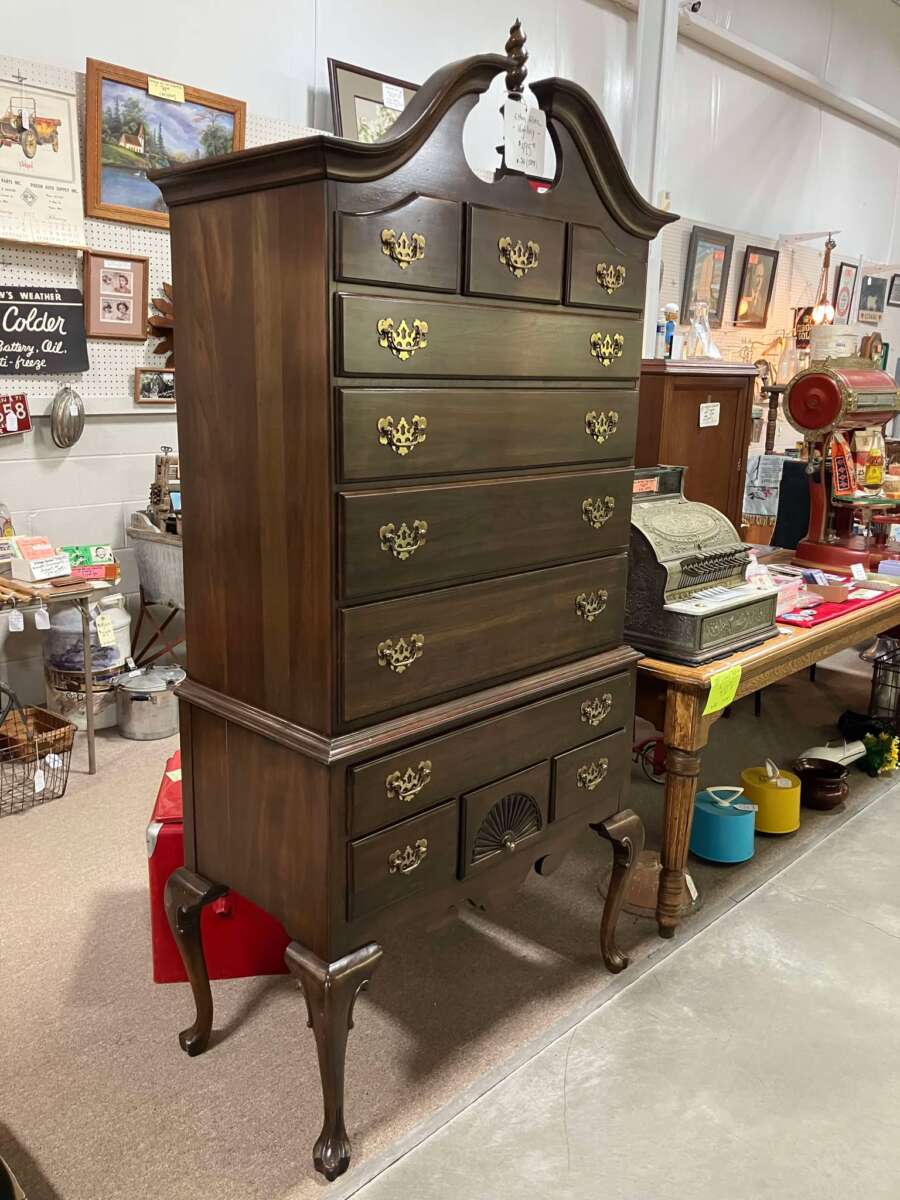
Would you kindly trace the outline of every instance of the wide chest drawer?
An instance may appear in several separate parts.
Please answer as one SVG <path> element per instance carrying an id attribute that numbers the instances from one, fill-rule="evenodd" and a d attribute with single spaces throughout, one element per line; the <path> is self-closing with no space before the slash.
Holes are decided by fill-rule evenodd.
<path id="1" fill-rule="evenodd" d="M 411 591 L 457 580 L 505 574 L 555 562 L 582 559 L 628 546 L 632 477 L 631 468 L 557 476 L 341 494 L 342 590 L 347 599 L 392 592 Z"/>
<path id="2" fill-rule="evenodd" d="M 398 821 L 534 763 L 563 753 L 608 732 L 631 727 L 634 702 L 634 673 L 628 670 L 430 740 L 351 769 L 350 835 L 357 837 Z"/>
<path id="3" fill-rule="evenodd" d="M 341 612 L 343 677 L 342 718 L 351 722 L 380 713 L 406 710 L 434 697 L 475 689 L 489 681 L 512 677 L 539 666 L 594 653 L 621 643 L 627 562 L 624 554 L 347 609 Z"/>
<path id="4" fill-rule="evenodd" d="M 614 388 L 572 390 L 440 389 L 339 389 L 338 394 L 341 456 L 340 473 L 344 480 L 401 479 L 432 474 L 473 472 L 632 459 L 635 443 L 637 390 Z"/>
<path id="5" fill-rule="evenodd" d="M 460 378 L 538 378 L 602 380 L 635 377 L 639 374 L 642 330 L 638 317 L 594 315 L 566 311 L 420 299 L 402 299 L 343 293 L 338 295 L 338 372 L 346 375 Z"/>

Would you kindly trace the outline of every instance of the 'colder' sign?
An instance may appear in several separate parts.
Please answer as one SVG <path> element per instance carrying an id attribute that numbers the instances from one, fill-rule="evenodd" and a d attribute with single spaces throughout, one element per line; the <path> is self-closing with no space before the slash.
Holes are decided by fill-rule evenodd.
<path id="1" fill-rule="evenodd" d="M 84 372 L 89 368 L 84 323 L 82 293 L 73 288 L 21 288 L 0 286 L 0 375 L 41 375 Z"/>

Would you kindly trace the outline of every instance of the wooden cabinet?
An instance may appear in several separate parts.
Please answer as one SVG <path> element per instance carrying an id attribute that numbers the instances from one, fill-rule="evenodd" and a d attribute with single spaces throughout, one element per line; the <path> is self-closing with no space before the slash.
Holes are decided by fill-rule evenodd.
<path id="1" fill-rule="evenodd" d="M 748 450 L 751 439 L 753 385 L 757 373 L 755 367 L 733 363 L 698 364 L 690 360 L 679 362 L 644 360 L 641 367 L 635 466 L 676 465 L 686 466 L 685 493 L 689 499 L 706 503 L 724 513 L 740 532 Z"/>
<path id="2" fill-rule="evenodd" d="M 614 944 L 615 919 L 642 836 L 640 821 L 625 808 L 636 654 L 621 645 L 641 329 L 639 298 L 648 242 L 673 215 L 655 211 L 635 193 L 603 119 L 583 90 L 555 79 L 534 85 L 563 168 L 555 187 L 538 194 L 523 175 L 506 174 L 491 185 L 471 174 L 462 151 L 462 126 L 475 98 L 512 60 L 489 55 L 454 65 L 422 87 L 386 141 L 364 145 L 319 136 L 163 172 L 158 179 L 169 207 L 179 312 L 179 443 L 183 481 L 188 673 L 182 696 L 186 867 L 169 881 L 168 910 L 194 988 L 198 1016 L 181 1041 L 190 1054 L 206 1048 L 213 1012 L 199 935 L 201 907 L 230 886 L 276 916 L 292 936 L 287 962 L 302 982 L 319 1051 L 326 1116 L 314 1163 L 330 1179 L 347 1168 L 350 1147 L 343 1124 L 343 1061 L 353 999 L 381 957 L 380 939 L 400 925 L 518 885 L 530 868 L 552 866 L 589 824 L 614 843 L 616 865 L 597 941 L 611 970 L 627 963 Z"/>

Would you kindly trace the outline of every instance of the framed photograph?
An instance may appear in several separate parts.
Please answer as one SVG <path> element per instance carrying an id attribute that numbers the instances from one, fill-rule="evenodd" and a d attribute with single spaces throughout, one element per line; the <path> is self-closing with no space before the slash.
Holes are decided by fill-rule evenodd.
<path id="1" fill-rule="evenodd" d="M 887 295 L 887 305 L 891 307 L 900 307 L 900 274 L 894 274 L 891 278 L 890 284 Z"/>
<path id="2" fill-rule="evenodd" d="M 123 254 L 91 251 L 84 254 L 85 323 L 87 336 L 91 338 L 109 338 L 145 341 L 147 333 L 149 258 Z"/>
<path id="3" fill-rule="evenodd" d="M 174 404 L 176 400 L 175 391 L 175 374 L 174 369 L 147 367 L 140 367 L 135 369 L 135 387 L 134 402 L 140 404 Z"/>
<path id="4" fill-rule="evenodd" d="M 858 266 L 850 263 L 841 263 L 835 277 L 834 291 L 832 304 L 835 310 L 834 324 L 849 324 L 853 295 L 855 290 Z"/>
<path id="5" fill-rule="evenodd" d="M 169 217 L 159 189 L 146 177 L 149 171 L 240 150 L 244 147 L 245 102 L 147 76 L 140 72 L 88 59 L 86 89 L 86 215 L 168 229 Z"/>
<path id="6" fill-rule="evenodd" d="M 689 321 L 691 305 L 699 300 L 708 304 L 710 327 L 715 328 L 721 327 L 733 246 L 734 236 L 718 231 L 695 226 L 691 232 L 687 259 L 680 317 L 682 324 Z"/>
<path id="7" fill-rule="evenodd" d="M 334 130 L 336 136 L 369 143 L 378 141 L 387 133 L 418 89 L 418 85 L 374 72 L 329 58 L 328 63 Z"/>
<path id="8" fill-rule="evenodd" d="M 776 250 L 748 245 L 745 250 L 735 312 L 735 326 L 747 328 L 764 328 L 767 322 L 770 303 L 774 285 L 779 254 Z"/>
<path id="9" fill-rule="evenodd" d="M 879 323 L 884 311 L 888 282 L 885 278 L 871 275 L 864 275 L 861 282 L 858 315 L 859 322 L 874 324 Z"/>

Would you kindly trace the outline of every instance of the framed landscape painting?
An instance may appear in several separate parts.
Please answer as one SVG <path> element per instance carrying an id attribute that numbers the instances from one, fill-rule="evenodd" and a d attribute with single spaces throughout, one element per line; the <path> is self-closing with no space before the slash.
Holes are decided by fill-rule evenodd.
<path id="1" fill-rule="evenodd" d="M 147 178 L 148 172 L 243 149 L 246 108 L 244 102 L 148 76 L 140 72 L 88 59 L 86 91 L 86 215 L 168 229 L 170 219 L 159 188 Z"/>

